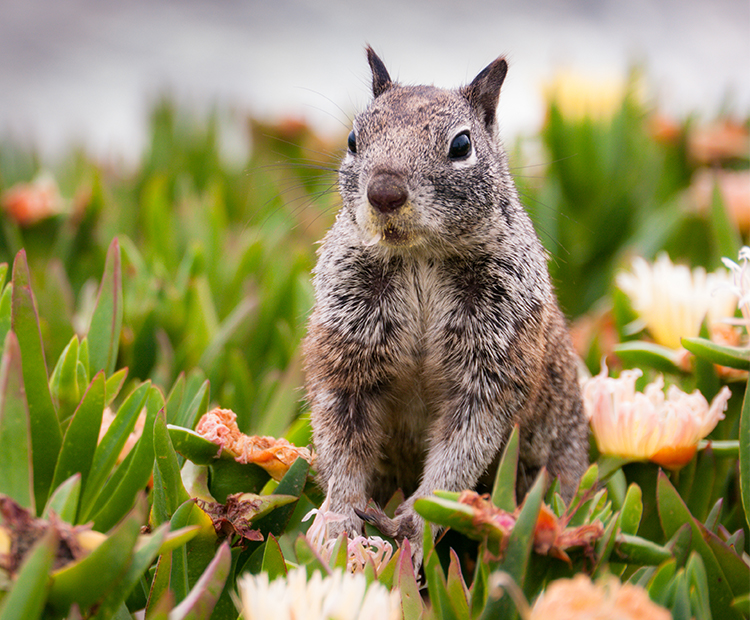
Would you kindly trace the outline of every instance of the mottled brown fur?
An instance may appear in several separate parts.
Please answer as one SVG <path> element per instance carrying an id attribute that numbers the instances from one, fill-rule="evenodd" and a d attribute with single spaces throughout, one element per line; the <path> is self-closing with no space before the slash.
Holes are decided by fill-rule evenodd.
<path id="1" fill-rule="evenodd" d="M 356 118 L 338 180 L 344 206 L 323 242 L 315 272 L 316 303 L 305 344 L 307 382 L 320 482 L 329 495 L 332 509 L 347 518 L 332 525 L 336 531 L 361 532 L 362 522 L 358 515 L 371 497 L 382 505 L 398 487 L 408 496 L 392 525 L 392 533 L 408 537 L 420 560 L 423 522 L 413 509 L 413 501 L 438 489 L 459 491 L 489 477 L 515 423 L 520 425 L 519 493 L 525 492 L 542 467 L 561 479 L 563 495 L 570 497 L 587 463 L 588 436 L 576 376 L 576 363 L 567 329 L 550 284 L 544 252 L 517 195 L 496 130 L 495 110 L 507 66 L 502 58 L 490 64 L 469 86 L 453 91 L 427 86 L 403 86 L 393 83 L 381 60 L 368 48 L 373 77 L 373 103 Z"/>

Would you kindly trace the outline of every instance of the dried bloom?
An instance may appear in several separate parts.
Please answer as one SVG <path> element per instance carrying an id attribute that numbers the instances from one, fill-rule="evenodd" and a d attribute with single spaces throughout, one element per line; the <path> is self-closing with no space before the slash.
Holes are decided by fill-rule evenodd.
<path id="1" fill-rule="evenodd" d="M 368 563 L 372 564 L 377 574 L 387 565 L 393 555 L 393 549 L 390 543 L 377 536 L 358 536 L 351 539 L 347 538 L 347 571 L 352 572 L 363 572 Z M 318 509 L 314 509 L 307 513 L 302 521 L 306 521 L 314 515 L 314 519 L 307 532 L 306 536 L 311 545 L 318 551 L 325 561 L 329 561 L 338 539 L 329 537 L 328 528 L 328 523 L 342 521 L 346 517 L 330 510 L 329 495 Z"/>
<path id="2" fill-rule="evenodd" d="M 575 527 L 568 527 L 569 517 L 558 518 L 550 508 L 543 503 L 534 530 L 534 550 L 541 555 L 549 555 L 570 563 L 566 550 L 573 548 L 581 548 L 585 551 L 593 550 L 593 545 L 604 533 L 603 525 L 599 521 Z M 460 494 L 458 501 L 463 504 L 471 506 L 474 511 L 473 525 L 486 537 L 500 539 L 502 552 L 504 543 L 515 526 L 520 509 L 510 513 L 495 506 L 487 495 L 480 495 L 474 491 L 466 490 Z"/>
<path id="3" fill-rule="evenodd" d="M 696 174 L 690 189 L 690 193 L 699 211 L 705 213 L 710 212 L 715 188 L 717 188 L 730 219 L 735 222 L 740 231 L 747 233 L 750 229 L 750 170 L 721 170 L 701 169 Z"/>
<path id="4" fill-rule="evenodd" d="M 580 573 L 571 579 L 559 579 L 551 583 L 539 597 L 531 610 L 529 620 L 671 620 L 671 615 L 668 610 L 651 601 L 645 589 L 628 583 L 623 584 L 614 576 L 601 579 L 595 583 L 586 575 Z"/>
<path id="5" fill-rule="evenodd" d="M 129 435 L 117 459 L 117 463 L 121 463 L 138 442 L 144 430 L 146 415 L 146 410 L 144 407 L 139 414 L 133 430 Z M 100 442 L 105 435 L 117 415 L 108 407 L 106 407 L 103 412 L 102 421 L 99 434 L 98 442 Z"/>
<path id="6" fill-rule="evenodd" d="M 718 161 L 736 158 L 746 158 L 750 147 L 750 133 L 745 125 L 727 119 L 707 126 L 699 127 L 690 132 L 688 142 L 688 150 L 693 159 L 701 163 L 711 164 Z"/>
<path id="7" fill-rule="evenodd" d="M 663 377 L 659 377 L 641 392 L 635 392 L 635 382 L 643 373 L 638 369 L 622 371 L 620 378 L 609 378 L 607 368 L 603 365 L 602 372 L 588 380 L 583 387 L 584 410 L 588 418 L 599 449 L 602 453 L 637 460 L 649 460 L 670 468 L 679 468 L 688 463 L 696 452 L 698 442 L 712 431 L 720 419 L 724 418 L 724 411 L 731 393 L 725 385 L 710 405 L 698 390 L 689 395 L 673 385 L 669 387 L 665 397 Z"/>
<path id="8" fill-rule="evenodd" d="M 683 265 L 674 265 L 665 252 L 657 257 L 655 263 L 650 264 L 641 257 L 633 258 L 632 273 L 622 272 L 616 276 L 617 286 L 628 295 L 634 308 L 656 342 L 672 349 L 680 349 L 680 339 L 684 337 L 698 337 L 704 319 L 711 325 L 733 315 L 737 300 L 731 289 L 731 275 L 723 268 L 708 274 L 700 266 L 691 270 Z"/>
<path id="9" fill-rule="evenodd" d="M 195 430 L 206 439 L 218 445 L 220 450 L 225 450 L 232 454 L 239 463 L 253 463 L 263 468 L 276 480 L 281 480 L 296 459 L 300 456 L 312 464 L 313 456 L 308 448 L 294 446 L 284 439 L 278 439 L 270 437 L 250 436 L 241 433 L 236 423 L 236 414 L 230 410 L 216 408 L 202 416 Z"/>
<path id="10" fill-rule="evenodd" d="M 308 581 L 304 567 L 289 571 L 286 577 L 280 577 L 269 583 L 268 573 L 261 573 L 257 575 L 245 574 L 237 580 L 244 620 L 396 620 L 401 617 L 399 591 L 395 589 L 389 593 L 385 586 L 376 581 L 368 585 L 364 574 L 352 574 L 338 569 L 324 578 L 317 570 Z"/>
<path id="11" fill-rule="evenodd" d="M 4 211 L 21 226 L 30 226 L 42 220 L 62 212 L 64 208 L 64 203 L 60 195 L 57 184 L 53 176 L 48 173 L 41 173 L 30 183 L 20 183 L 13 186 L 3 193 L 1 202 Z"/>

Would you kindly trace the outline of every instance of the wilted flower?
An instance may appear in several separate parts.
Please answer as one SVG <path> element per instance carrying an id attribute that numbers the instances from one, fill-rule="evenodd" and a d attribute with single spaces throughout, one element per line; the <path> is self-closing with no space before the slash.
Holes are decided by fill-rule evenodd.
<path id="1" fill-rule="evenodd" d="M 750 232 L 750 170 L 721 170 L 703 169 L 697 172 L 690 188 L 691 195 L 700 212 L 710 212 L 713 200 L 714 190 L 718 189 L 719 194 L 730 218 L 742 232 Z"/>
<path id="2" fill-rule="evenodd" d="M 1 202 L 5 212 L 21 226 L 29 226 L 61 212 L 64 206 L 57 184 L 53 176 L 48 173 L 41 173 L 30 183 L 20 183 L 13 186 L 3 193 Z"/>
<path id="3" fill-rule="evenodd" d="M 236 423 L 236 414 L 228 409 L 215 408 L 201 417 L 195 430 L 200 435 L 219 446 L 219 451 L 225 450 L 234 456 L 237 461 L 244 464 L 253 463 L 263 468 L 276 480 L 281 480 L 296 459 L 300 457 L 312 463 L 313 455 L 307 448 L 294 446 L 284 439 L 277 439 L 272 437 L 250 436 L 241 433 Z"/>
<path id="4" fill-rule="evenodd" d="M 368 585 L 364 574 L 354 574 L 335 569 L 331 575 L 324 577 L 317 570 L 308 581 L 305 568 L 301 567 L 288 572 L 287 577 L 280 577 L 271 582 L 266 572 L 255 575 L 245 574 L 237 582 L 242 605 L 243 619 L 248 620 L 393 620 L 400 618 L 400 596 L 397 589 L 389 593 L 385 586 L 376 581 Z"/>
<path id="5" fill-rule="evenodd" d="M 671 620 L 671 615 L 668 610 L 651 601 L 645 589 L 631 584 L 623 584 L 614 576 L 601 579 L 595 583 L 586 575 L 580 573 L 571 579 L 559 579 L 551 583 L 541 594 L 532 608 L 529 620 Z"/>
<path id="6" fill-rule="evenodd" d="M 677 468 L 684 466 L 695 454 L 698 442 L 711 432 L 723 415 L 731 392 L 725 385 L 710 405 L 698 390 L 689 395 L 673 385 L 669 387 L 665 397 L 663 377 L 659 377 L 642 392 L 636 392 L 635 382 L 643 373 L 638 369 L 622 371 L 620 378 L 609 378 L 607 369 L 604 365 L 601 373 L 588 380 L 583 387 L 584 409 L 601 453 L 639 460 L 650 460 L 666 467 Z"/>
<path id="7" fill-rule="evenodd" d="M 145 425 L 146 411 L 144 407 L 139 414 L 132 432 L 128 436 L 118 457 L 117 462 L 122 462 L 137 443 L 141 436 Z M 98 442 L 100 442 L 108 431 L 116 416 L 114 412 L 107 406 L 103 412 L 101 425 L 99 433 Z"/>
<path id="8" fill-rule="evenodd" d="M 567 562 L 571 560 L 565 551 L 575 548 L 581 548 L 586 552 L 591 550 L 594 544 L 604 533 L 603 525 L 599 520 L 579 526 L 567 527 L 571 515 L 558 518 L 548 506 L 542 504 L 533 533 L 534 550 L 539 554 L 552 556 Z M 501 543 L 500 550 L 502 552 L 510 534 L 515 526 L 521 509 L 511 513 L 495 506 L 487 495 L 481 495 L 474 491 L 466 490 L 459 495 L 458 502 L 470 506 L 474 513 L 472 524 L 481 535 L 491 539 L 499 539 Z"/>
<path id="9" fill-rule="evenodd" d="M 376 574 L 387 565 L 393 555 L 393 549 L 390 543 L 377 536 L 357 536 L 351 539 L 347 538 L 347 571 L 352 572 L 363 572 L 369 562 L 375 569 Z M 345 517 L 330 510 L 329 495 L 318 509 L 314 509 L 307 513 L 302 521 L 306 521 L 314 515 L 314 519 L 305 535 L 310 543 L 327 562 L 330 558 L 337 541 L 337 539 L 328 536 L 328 523 L 342 521 Z"/>
<path id="10" fill-rule="evenodd" d="M 661 253 L 652 265 L 640 257 L 633 258 L 632 273 L 622 272 L 616 276 L 617 286 L 628 295 L 634 308 L 657 343 L 673 349 L 681 348 L 680 338 L 697 337 L 704 319 L 711 325 L 733 315 L 737 299 L 730 289 L 732 276 L 723 268 L 708 274 L 701 266 L 691 270 L 683 265 L 674 265 L 666 253 Z"/>

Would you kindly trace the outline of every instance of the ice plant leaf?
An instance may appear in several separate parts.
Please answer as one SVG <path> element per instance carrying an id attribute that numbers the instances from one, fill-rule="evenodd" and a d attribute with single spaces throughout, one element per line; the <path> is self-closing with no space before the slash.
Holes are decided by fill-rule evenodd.
<path id="1" fill-rule="evenodd" d="M 543 468 L 525 499 L 508 541 L 503 560 L 498 568 L 507 572 L 520 588 L 524 587 L 529 560 L 534 542 L 534 532 L 542 504 L 548 476 Z M 509 596 L 504 596 L 499 599 L 491 599 L 485 608 L 481 618 L 516 617 L 515 610 Z M 594 481 L 597 474 L 594 470 Z"/>
<path id="2" fill-rule="evenodd" d="M 214 461 L 209 467 L 209 489 L 213 497 L 220 502 L 225 502 L 227 497 L 233 493 L 239 492 L 256 493 L 260 491 L 270 478 L 269 474 L 263 469 L 256 465 L 239 463 L 232 459 L 221 458 Z"/>
<path id="3" fill-rule="evenodd" d="M 27 401 L 24 394 L 21 358 L 18 342 L 13 332 L 8 332 L 5 341 L 4 353 L 0 362 L 0 493 L 8 496 L 25 508 L 35 513 L 35 504 L 32 463 L 32 439 Z"/>
<path id="4" fill-rule="evenodd" d="M 31 435 L 34 492 L 37 508 L 42 509 L 49 494 L 57 458 L 62 442 L 62 433 L 49 389 L 47 371 L 38 318 L 30 285 L 30 277 L 25 253 L 22 249 L 16 256 L 13 269 L 12 304 L 11 324 L 20 348 L 24 388 L 28 405 Z"/>
<path id="5" fill-rule="evenodd" d="M 69 564 L 52 574 L 53 581 L 49 596 L 49 603 L 56 613 L 65 614 L 74 602 L 83 610 L 102 600 L 125 573 L 132 559 L 134 548 L 141 526 L 141 517 L 134 511 L 93 551 L 81 560 Z"/>
<path id="6" fill-rule="evenodd" d="M 622 517 L 621 522 L 621 533 L 634 535 L 639 527 L 643 510 L 642 492 L 638 484 L 632 483 L 628 488 L 621 510 Z"/>
<path id="7" fill-rule="evenodd" d="M 150 384 L 146 382 L 137 387 L 122 404 L 108 430 L 96 448 L 90 470 L 88 483 L 84 489 L 81 503 L 80 520 L 85 521 L 89 518 L 94 507 L 94 502 L 101 492 L 107 479 L 113 468 L 121 451 L 134 427 L 148 395 Z"/>
<path id="8" fill-rule="evenodd" d="M 681 340 L 683 347 L 698 357 L 705 359 L 715 364 L 743 370 L 750 370 L 750 349 L 744 348 L 721 345 L 704 338 L 684 338 Z"/>
<path id="9" fill-rule="evenodd" d="M 657 484 L 657 499 L 659 514 L 665 534 L 671 537 L 683 523 L 689 523 L 692 531 L 692 548 L 700 554 L 705 566 L 708 579 L 712 614 L 717 618 L 738 619 L 742 616 L 731 610 L 730 606 L 733 596 L 726 577 L 710 547 L 704 539 L 699 525 L 688 511 L 687 507 L 664 473 L 660 472 Z"/>
<path id="10" fill-rule="evenodd" d="M 680 375 L 685 373 L 679 366 L 680 361 L 678 352 L 674 349 L 661 345 L 644 341 L 628 341 L 614 346 L 614 352 L 627 367 L 640 367 L 653 368 L 659 372 Z"/>
<path id="11" fill-rule="evenodd" d="M 458 557 L 454 550 L 450 548 L 450 561 L 447 579 L 447 592 L 452 607 L 458 618 L 470 618 L 468 591 L 462 574 Z"/>
<path id="12" fill-rule="evenodd" d="M 519 426 L 515 425 L 504 450 L 502 458 L 499 464 L 492 491 L 492 501 L 495 506 L 512 513 L 516 508 L 516 491 L 517 469 L 519 450 Z"/>
<path id="13" fill-rule="evenodd" d="M 207 567 L 186 598 L 169 613 L 170 620 L 200 620 L 211 617 L 215 606 L 220 596 L 231 567 L 231 553 L 228 545 L 225 541 L 219 548 L 215 556 Z"/>
<path id="14" fill-rule="evenodd" d="M 276 578 L 286 576 L 287 572 L 286 563 L 277 539 L 271 534 L 265 543 L 261 571 L 268 574 L 269 581 L 273 581 Z"/>
<path id="15" fill-rule="evenodd" d="M 300 565 L 306 566 L 308 575 L 312 575 L 316 570 L 321 572 L 323 576 L 332 574 L 332 570 L 325 562 L 318 552 L 313 547 L 305 536 L 301 533 L 295 541 L 294 546 L 295 554 Z"/>
<path id="16" fill-rule="evenodd" d="M 103 372 L 99 372 L 88 387 L 69 424 L 64 436 L 62 446 L 59 454 L 52 485 L 54 489 L 76 473 L 81 473 L 81 486 L 85 488 L 97 443 L 104 408 L 105 394 L 105 378 Z"/>
<path id="17" fill-rule="evenodd" d="M 159 525 L 169 520 L 179 506 L 190 498 L 182 483 L 176 454 L 170 440 L 166 425 L 166 416 L 163 410 L 156 414 L 153 433 L 154 453 L 156 458 L 153 476 L 154 482 L 152 518 L 155 524 Z"/>
<path id="18" fill-rule="evenodd" d="M 52 397 L 57 406 L 59 419 L 66 420 L 73 414 L 80 401 L 80 389 L 77 372 L 79 343 L 77 335 L 74 335 L 59 357 L 49 381 L 50 389 Z"/>
<path id="19" fill-rule="evenodd" d="M 11 589 L 0 601 L 0 619 L 5 620 L 35 620 L 41 617 L 47 598 L 47 594 L 50 587 L 49 573 L 55 560 L 58 544 L 57 531 L 50 527 L 34 546 L 23 562 Z"/>
<path id="20" fill-rule="evenodd" d="M 126 572 L 119 582 L 116 588 L 112 589 L 99 606 L 93 620 L 102 620 L 115 617 L 116 612 L 139 582 L 143 575 L 149 568 L 159 553 L 167 537 L 169 525 L 165 524 L 149 535 L 140 537 L 131 563 L 128 567 Z"/>
<path id="21" fill-rule="evenodd" d="M 48 519 L 53 511 L 61 520 L 71 524 L 75 523 L 77 514 L 81 488 L 81 473 L 76 473 L 56 488 L 52 493 L 43 512 L 42 517 Z"/>
<path id="22" fill-rule="evenodd" d="M 423 611 L 423 605 L 415 575 L 411 557 L 411 548 L 408 539 L 404 539 L 401 547 L 400 552 L 394 586 L 399 589 L 401 596 L 401 607 L 404 618 L 413 618 L 417 620 L 422 617 Z"/>
<path id="23" fill-rule="evenodd" d="M 288 495 L 299 498 L 303 492 L 309 470 L 309 463 L 303 458 L 298 457 L 274 491 L 272 495 Z M 255 521 L 253 525 L 265 535 L 272 534 L 277 537 L 283 533 L 297 505 L 297 500 L 278 508 L 269 514 Z"/>
<path id="24" fill-rule="evenodd" d="M 87 333 L 87 338 L 89 345 L 89 375 L 92 375 L 103 369 L 108 377 L 113 373 L 116 362 L 122 325 L 122 282 L 120 248 L 116 237 L 110 245 L 100 286 L 96 304 Z"/>
<path id="25" fill-rule="evenodd" d="M 750 527 L 750 387 L 746 388 L 740 420 L 739 427 L 739 467 L 740 487 L 742 504 L 746 522 Z"/>
<path id="26" fill-rule="evenodd" d="M 125 469 L 124 475 L 118 479 L 114 474 L 94 503 L 94 519 L 95 527 L 101 531 L 105 531 L 114 525 L 132 508 L 140 492 L 146 487 L 152 474 L 154 463 L 154 436 L 153 431 L 157 414 L 164 406 L 163 396 L 157 388 L 150 386 L 146 400 L 146 416 L 143 429 L 143 433 L 131 452 L 133 457 L 129 462 L 125 461 L 118 467 Z M 119 473 L 119 468 L 115 473 Z"/>
<path id="27" fill-rule="evenodd" d="M 621 560 L 630 564 L 641 565 L 658 565 L 667 560 L 672 559 L 672 553 L 666 548 L 648 540 L 637 536 L 622 533 L 617 536 L 615 546 L 616 554 Z"/>
<path id="28" fill-rule="evenodd" d="M 228 455 L 226 451 L 216 444 L 208 440 L 194 431 L 190 429 L 168 424 L 167 427 L 171 440 L 176 452 L 194 463 L 198 465 L 209 465 L 222 455 L 225 458 L 232 458 L 236 455 Z"/>
<path id="29" fill-rule="evenodd" d="M 105 405 L 110 406 L 121 390 L 127 378 L 128 368 L 122 368 L 111 375 L 106 381 L 105 389 L 106 399 Z"/>

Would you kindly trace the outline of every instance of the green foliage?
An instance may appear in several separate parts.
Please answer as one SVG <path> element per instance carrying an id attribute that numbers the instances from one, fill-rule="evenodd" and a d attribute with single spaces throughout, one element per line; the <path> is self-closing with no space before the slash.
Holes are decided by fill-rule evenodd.
<path id="1" fill-rule="evenodd" d="M 295 122 L 271 127 L 247 121 L 253 148 L 245 161 L 232 165 L 221 156 L 222 112 L 200 123 L 163 101 L 153 111 L 151 144 L 136 172 L 111 171 L 77 152 L 56 169 L 64 209 L 32 225 L 4 217 L 0 231 L 0 325 L 0 503 L 0 547 L 33 521 L 41 530 L 12 566 L 0 566 L 0 618 L 134 618 L 239 618 L 234 601 L 240 576 L 248 573 L 283 579 L 297 566 L 326 575 L 346 569 L 357 542 L 342 536 L 324 552 L 305 537 L 304 515 L 322 503 L 309 462 L 299 458 L 278 481 L 255 463 L 241 463 L 194 431 L 200 417 L 215 405 L 235 411 L 241 432 L 285 437 L 300 447 L 311 442 L 310 422 L 300 413 L 301 339 L 312 300 L 309 278 L 316 243 L 330 224 L 335 204 L 328 146 Z M 542 472 L 525 499 L 515 497 L 520 437 L 516 428 L 507 444 L 489 497 L 440 492 L 415 504 L 427 522 L 422 573 L 416 576 L 407 540 L 379 564 L 369 555 L 362 570 L 366 580 L 398 591 L 404 619 L 520 618 L 553 581 L 581 573 L 639 586 L 677 618 L 743 618 L 750 613 L 750 406 L 744 376 L 739 377 L 723 421 L 679 472 L 592 451 L 592 464 L 570 502 L 560 497 L 558 484 Z M 742 237 L 715 187 L 709 208 L 700 213 L 690 205 L 689 188 L 700 161 L 689 153 L 690 122 L 666 140 L 654 136 L 654 116 L 630 93 L 608 119 L 572 117 L 553 99 L 541 137 L 547 169 L 538 180 L 518 174 L 519 189 L 552 256 L 551 268 L 563 306 L 571 317 L 611 320 L 580 351 L 592 371 L 606 354 L 615 365 L 641 368 L 648 379 L 658 371 L 686 390 L 697 387 L 710 399 L 727 380 L 713 365 L 748 370 L 748 348 L 714 343 L 706 336 L 682 341 L 694 358 L 645 340 L 625 295 L 612 287 L 613 274 L 630 252 L 650 257 L 665 248 L 673 258 L 715 269 L 721 256 L 735 258 Z M 40 173 L 38 157 L 5 144 L 0 145 L 0 194 Z M 715 167 L 747 169 L 747 156 L 709 162 Z M 83 551 L 69 558 L 60 542 L 78 540 Z M 452 531 L 434 544 L 431 533 L 441 527 Z M 391 515 L 399 499 L 384 508 Z"/>

